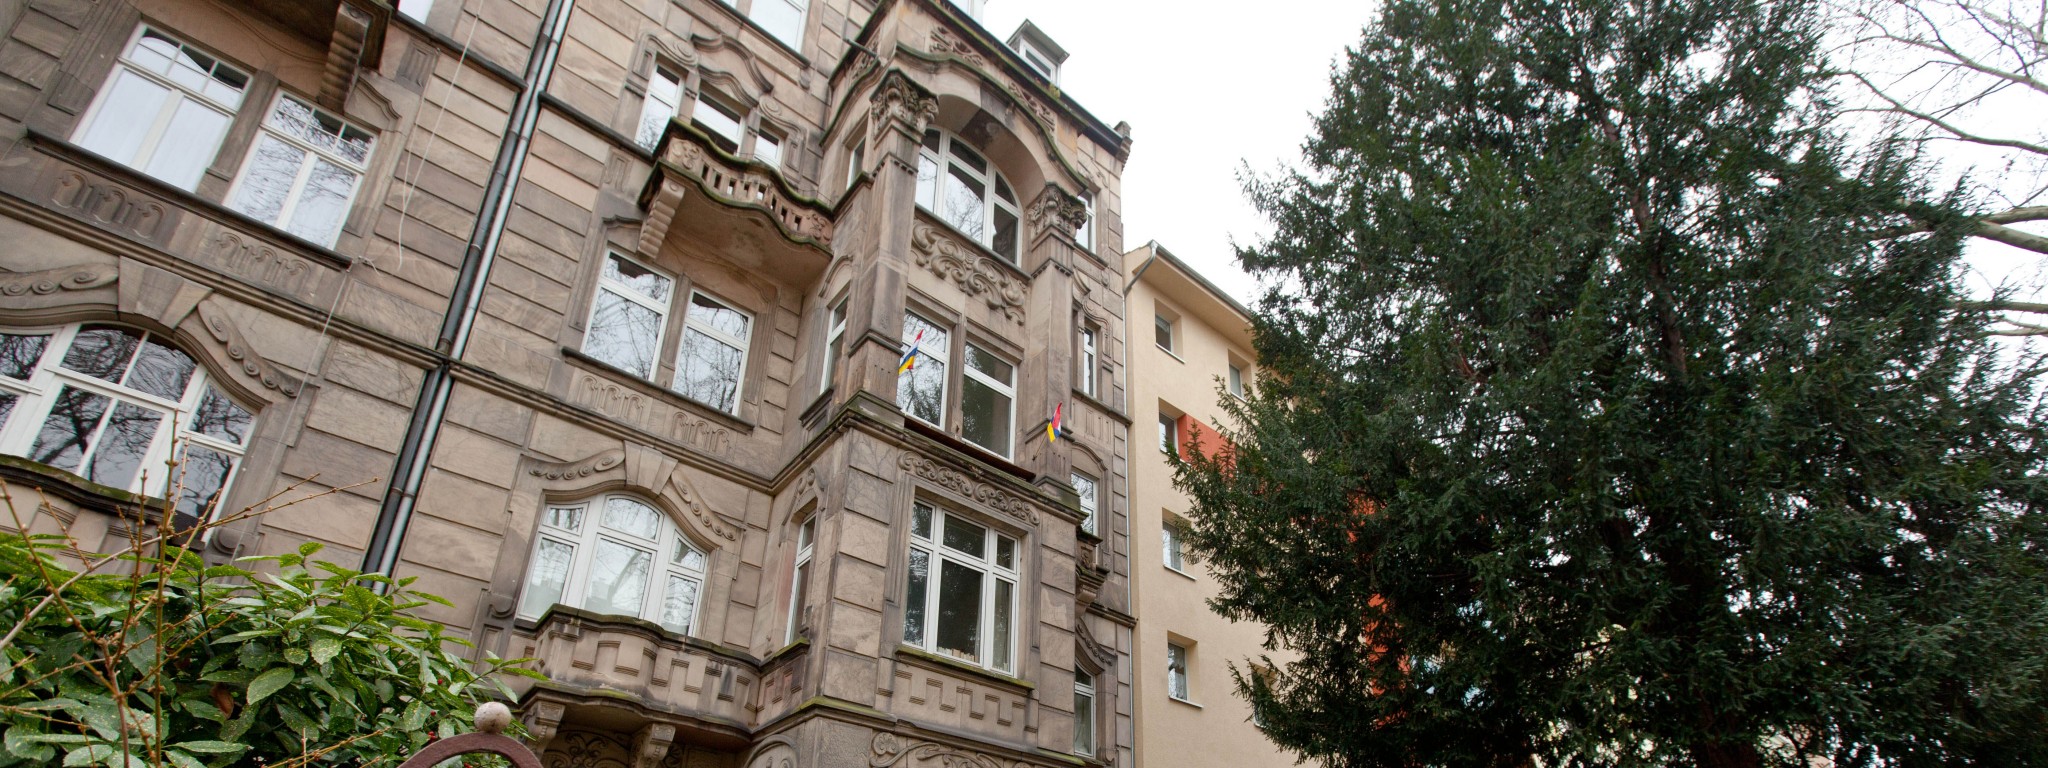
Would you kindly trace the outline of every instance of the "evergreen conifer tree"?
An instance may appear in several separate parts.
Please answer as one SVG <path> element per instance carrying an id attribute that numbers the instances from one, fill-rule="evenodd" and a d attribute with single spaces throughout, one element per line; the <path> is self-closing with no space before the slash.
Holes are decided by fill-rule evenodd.
<path id="1" fill-rule="evenodd" d="M 1194 500 L 1192 541 L 1221 588 L 1212 605 L 1229 617 L 1264 622 L 1289 661 L 1239 668 L 1238 682 L 1272 739 L 1334 766 L 1875 766 L 2048 764 L 2048 545 L 2036 360 L 1987 341 L 1984 316 L 1961 307 L 1960 243 L 1969 225 L 1967 200 L 1916 186 L 1914 157 L 1846 143 L 1827 95 L 1821 20 L 1806 0 L 1385 0 L 1381 16 L 1333 73 L 1333 92 L 1306 146 L 1306 167 L 1250 186 L 1277 231 L 1238 256 L 1273 286 L 1259 303 L 1254 333 L 1263 373 L 1222 429 L 1233 448 L 1181 471 Z"/>

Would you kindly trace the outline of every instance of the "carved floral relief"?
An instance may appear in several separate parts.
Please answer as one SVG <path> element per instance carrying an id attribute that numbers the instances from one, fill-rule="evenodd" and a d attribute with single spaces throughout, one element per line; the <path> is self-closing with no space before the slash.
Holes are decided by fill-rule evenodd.
<path id="1" fill-rule="evenodd" d="M 912 233 L 912 248 L 917 264 L 954 283 L 971 296 L 981 296 L 990 308 L 1001 311 L 1006 318 L 1021 324 L 1025 318 L 1025 304 L 1028 294 L 1028 284 L 1009 273 L 1007 269 L 974 248 L 963 245 L 933 226 L 918 224 Z"/>

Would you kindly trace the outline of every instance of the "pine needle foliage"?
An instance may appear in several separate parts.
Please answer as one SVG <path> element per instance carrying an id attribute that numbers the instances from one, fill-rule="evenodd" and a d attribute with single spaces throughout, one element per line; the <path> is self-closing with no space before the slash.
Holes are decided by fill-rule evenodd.
<path id="1" fill-rule="evenodd" d="M 1259 660 L 1236 675 L 1267 733 L 1287 749 L 1331 766 L 1880 766 L 2048 764 L 2048 546 L 2036 359 L 1987 341 L 1984 315 L 1958 303 L 1965 199 L 1916 185 L 1915 157 L 1845 144 L 1826 93 L 1820 22 L 1811 3 L 1728 0 L 1391 0 L 1339 67 L 1300 169 L 1249 186 L 1277 231 L 1238 256 L 1272 287 L 1256 307 L 1260 381 L 1220 428 L 1234 449 L 1184 465 L 1179 480 L 1194 498 L 1191 541 L 1218 583 L 1217 611 L 1270 626 L 1268 645 L 1294 661 Z"/>

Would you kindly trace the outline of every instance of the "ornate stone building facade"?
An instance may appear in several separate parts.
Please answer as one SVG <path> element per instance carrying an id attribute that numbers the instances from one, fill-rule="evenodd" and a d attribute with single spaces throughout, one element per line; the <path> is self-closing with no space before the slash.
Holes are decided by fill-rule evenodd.
<path id="1" fill-rule="evenodd" d="M 313 497 L 218 529 L 202 546 L 210 559 L 268 554 L 319 541 L 324 559 L 412 578 L 454 604 L 430 615 L 496 654 L 534 657 L 549 680 L 522 687 L 516 706 L 547 766 L 1024 766 L 1132 764 L 1130 605 L 1118 179 L 1131 143 L 1062 93 L 956 6 L 932 0 L 357 0 L 27 0 L 0 9 L 0 477 L 29 530 L 72 533 L 82 547 L 111 550 L 129 531 L 119 507 L 156 498 L 190 519 Z M 1068 435 L 1046 439 L 1057 406 Z"/>

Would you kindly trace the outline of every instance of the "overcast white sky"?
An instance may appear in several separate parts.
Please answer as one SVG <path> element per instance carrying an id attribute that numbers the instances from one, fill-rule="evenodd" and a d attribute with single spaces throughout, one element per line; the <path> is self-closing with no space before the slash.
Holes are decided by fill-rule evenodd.
<path id="1" fill-rule="evenodd" d="M 1244 197 L 1237 176 L 1246 163 L 1262 173 L 1294 161 L 1328 90 L 1330 65 L 1361 33 L 1374 7 L 1370 2 L 1279 0 L 1252 12 L 1226 13 L 1198 4 L 1129 0 L 990 0 L 983 15 L 984 26 L 1004 40 L 1028 17 L 1071 54 L 1061 71 L 1060 86 L 1105 123 L 1130 122 L 1135 146 L 1122 180 L 1125 249 L 1155 240 L 1243 302 L 1251 301 L 1257 285 L 1236 268 L 1230 242 L 1254 242 L 1266 226 Z"/>
<path id="2" fill-rule="evenodd" d="M 1358 38 L 1377 5 L 1367 0 L 1273 0 L 1252 13 L 1218 13 L 1201 5 L 1150 0 L 989 0 L 981 19 L 990 32 L 1004 40 L 1028 17 L 1071 54 L 1061 71 L 1060 86 L 1106 123 L 1130 122 L 1135 146 L 1122 179 L 1125 248 L 1156 240 L 1241 301 L 1250 304 L 1258 285 L 1237 268 L 1230 243 L 1253 243 L 1269 226 L 1246 200 L 1238 177 L 1246 166 L 1262 174 L 1297 161 L 1313 113 L 1320 112 L 1329 87 L 1330 65 Z M 1986 292 L 1995 282 L 2016 281 L 2029 287 L 2021 296 L 2042 296 L 2043 266 L 2037 255 L 1981 242 L 1972 247 L 1973 283 Z M 1991 158 L 1958 156 L 1948 172 Z"/>

